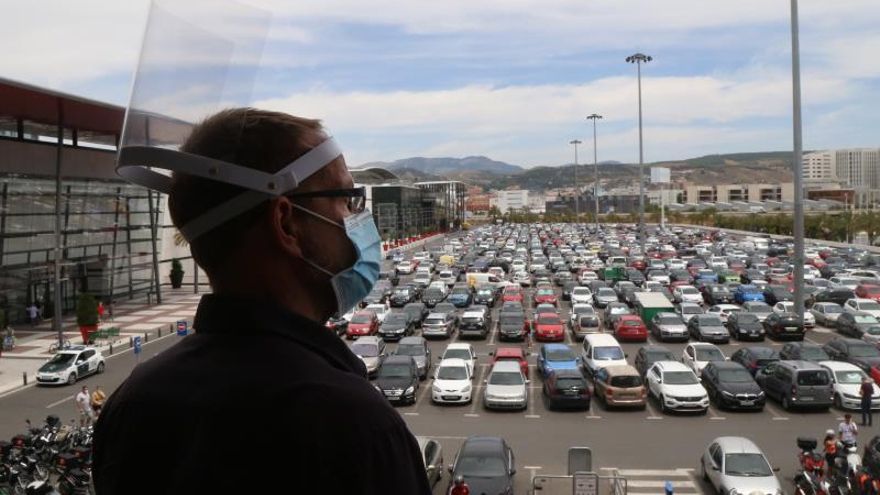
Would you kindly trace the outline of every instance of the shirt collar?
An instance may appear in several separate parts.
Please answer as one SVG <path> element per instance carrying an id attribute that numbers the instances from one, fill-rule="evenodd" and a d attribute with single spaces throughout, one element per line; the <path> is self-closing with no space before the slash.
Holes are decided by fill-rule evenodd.
<path id="1" fill-rule="evenodd" d="M 193 328 L 197 334 L 239 334 L 270 333 L 294 341 L 324 359 L 334 367 L 366 377 L 366 368 L 362 361 L 331 331 L 319 323 L 272 303 L 216 294 L 206 294 L 201 299 L 193 323 Z"/>

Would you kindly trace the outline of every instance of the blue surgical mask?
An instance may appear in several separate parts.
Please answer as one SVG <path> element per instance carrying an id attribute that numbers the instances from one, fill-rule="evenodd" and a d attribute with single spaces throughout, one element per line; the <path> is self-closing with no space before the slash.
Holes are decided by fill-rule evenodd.
<path id="1" fill-rule="evenodd" d="M 346 217 L 343 225 L 328 218 L 298 205 L 293 206 L 320 219 L 345 230 L 347 236 L 355 248 L 357 258 L 352 266 L 335 274 L 308 259 L 304 261 L 319 271 L 328 275 L 337 301 L 337 311 L 340 316 L 352 309 L 369 294 L 378 279 L 381 265 L 381 239 L 370 211 L 365 210 L 357 214 Z"/>

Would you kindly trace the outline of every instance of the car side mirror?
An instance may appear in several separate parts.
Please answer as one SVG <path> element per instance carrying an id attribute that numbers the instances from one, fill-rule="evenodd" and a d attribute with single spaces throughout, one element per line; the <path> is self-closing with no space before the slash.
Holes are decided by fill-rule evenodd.
<path id="1" fill-rule="evenodd" d="M 516 469 L 515 467 L 511 467 L 509 471 L 511 476 L 515 475 L 516 473 Z"/>
<path id="2" fill-rule="evenodd" d="M 449 465 L 448 468 L 449 473 L 452 474 L 454 470 L 453 466 L 451 465 Z"/>
<path id="3" fill-rule="evenodd" d="M 774 472 L 778 472 L 780 471 L 780 467 L 772 467 L 772 471 Z"/>

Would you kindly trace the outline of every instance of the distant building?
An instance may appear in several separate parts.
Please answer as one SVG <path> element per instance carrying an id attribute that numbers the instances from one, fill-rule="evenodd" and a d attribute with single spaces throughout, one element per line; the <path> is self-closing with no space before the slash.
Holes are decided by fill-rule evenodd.
<path id="1" fill-rule="evenodd" d="M 661 205 L 661 197 L 663 204 L 668 205 L 680 202 L 679 200 L 683 197 L 685 190 L 676 188 L 674 189 L 660 189 L 647 191 L 646 194 L 648 203 L 657 206 Z"/>
<path id="2" fill-rule="evenodd" d="M 465 208 L 467 212 L 477 213 L 478 212 L 487 212 L 491 207 L 491 199 L 492 195 L 488 193 L 485 193 L 481 187 L 468 187 L 466 193 Z"/>
<path id="3" fill-rule="evenodd" d="M 880 189 L 880 148 L 865 148 L 863 149 L 849 149 L 835 150 L 835 172 L 837 178 L 848 186 L 857 189 Z"/>
<path id="4" fill-rule="evenodd" d="M 807 181 L 820 180 L 835 180 L 835 165 L 836 153 L 832 151 L 818 151 L 803 155 L 803 179 Z"/>
<path id="5" fill-rule="evenodd" d="M 765 184 L 767 183 L 745 184 L 692 185 L 685 187 L 681 203 L 688 203 L 721 202 L 725 203 L 740 202 L 774 201 L 781 202 L 794 200 L 794 183 L 789 183 Z"/>
<path id="6" fill-rule="evenodd" d="M 529 190 L 516 189 L 514 190 L 501 190 L 496 192 L 496 203 L 497 207 L 501 213 L 507 213 L 511 211 L 521 211 L 529 207 Z"/>
<path id="7" fill-rule="evenodd" d="M 528 208 L 530 212 L 535 213 L 541 214 L 545 213 L 546 203 L 546 196 L 542 194 L 530 194 L 528 200 Z"/>

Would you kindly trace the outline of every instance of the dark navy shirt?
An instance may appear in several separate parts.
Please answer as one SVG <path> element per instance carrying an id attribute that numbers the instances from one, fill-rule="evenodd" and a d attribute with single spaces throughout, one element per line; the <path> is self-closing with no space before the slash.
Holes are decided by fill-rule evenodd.
<path id="1" fill-rule="evenodd" d="M 93 476 L 97 494 L 142 494 L 253 493 L 354 494 L 430 494 L 420 449 L 401 417 L 367 380 L 365 366 L 335 334 L 317 323 L 273 305 L 208 294 L 202 298 L 193 325 L 195 333 L 155 357 L 137 366 L 127 380 L 109 397 L 97 423 L 94 438 Z"/>

